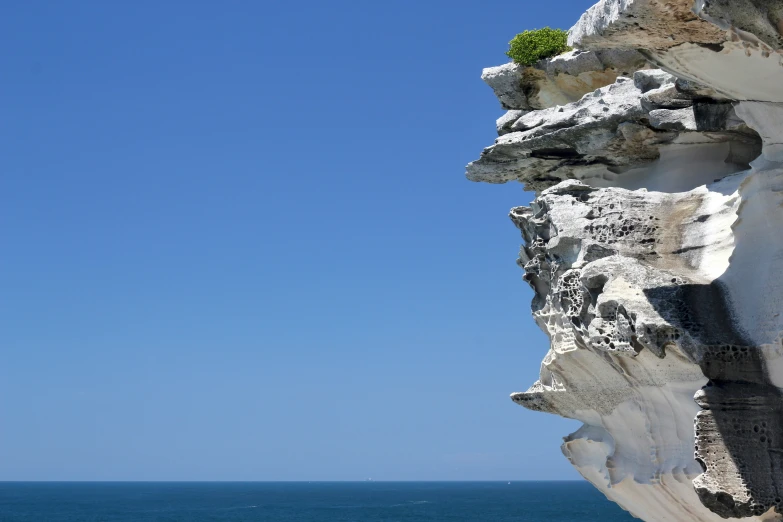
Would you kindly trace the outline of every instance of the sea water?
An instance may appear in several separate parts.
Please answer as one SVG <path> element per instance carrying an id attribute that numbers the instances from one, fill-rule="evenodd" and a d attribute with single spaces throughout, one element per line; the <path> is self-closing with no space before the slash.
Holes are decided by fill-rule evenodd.
<path id="1" fill-rule="evenodd" d="M 269 482 L 182 482 L 178 483 L 126 482 L 89 483 L 85 482 L 0 482 L 0 522 L 230 522 L 285 521 L 308 522 L 407 522 L 487 521 L 566 522 L 626 522 L 634 519 L 585 482 L 296 482 L 281 483 Z"/>

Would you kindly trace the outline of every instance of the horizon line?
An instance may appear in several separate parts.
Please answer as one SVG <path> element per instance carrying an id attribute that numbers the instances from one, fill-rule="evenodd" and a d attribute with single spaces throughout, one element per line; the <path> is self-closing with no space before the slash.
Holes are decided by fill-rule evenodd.
<path id="1" fill-rule="evenodd" d="M 474 479 L 414 480 L 383 480 L 367 479 L 345 480 L 57 480 L 33 479 L 31 480 L 0 480 L 0 484 L 6 483 L 442 483 L 446 482 L 457 483 L 471 483 L 482 482 L 486 483 L 497 482 L 585 482 L 584 479 Z"/>

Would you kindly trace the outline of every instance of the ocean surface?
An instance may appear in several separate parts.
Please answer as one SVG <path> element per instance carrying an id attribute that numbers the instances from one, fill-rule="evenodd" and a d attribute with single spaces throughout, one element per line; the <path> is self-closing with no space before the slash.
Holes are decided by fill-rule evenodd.
<path id="1" fill-rule="evenodd" d="M 183 521 L 206 522 L 229 522 L 284 521 L 311 522 L 439 521 L 624 522 L 635 520 L 585 482 L 438 482 L 272 483 L 268 482 L 206 483 L 202 482 L 180 483 L 24 483 L 0 482 L 0 522 L 176 522 Z"/>

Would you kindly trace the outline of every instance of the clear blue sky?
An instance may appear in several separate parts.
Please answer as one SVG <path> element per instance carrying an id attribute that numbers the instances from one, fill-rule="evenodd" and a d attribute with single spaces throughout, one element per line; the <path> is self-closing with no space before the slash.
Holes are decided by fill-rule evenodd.
<path id="1" fill-rule="evenodd" d="M 506 216 L 508 209 L 531 200 L 519 185 L 493 186 L 466 182 L 462 168 L 494 139 L 494 119 L 502 114 L 499 104 L 479 78 L 482 67 L 504 63 L 508 39 L 521 30 L 545 25 L 568 28 L 592 2 L 425 1 L 375 2 L 36 1 L 7 3 L 0 19 L 0 101 L 0 480 L 296 480 L 553 479 L 578 478 L 558 449 L 562 438 L 579 424 L 522 409 L 508 400 L 509 393 L 526 389 L 535 379 L 548 344 L 529 316 L 531 294 L 515 261 L 521 238 Z"/>

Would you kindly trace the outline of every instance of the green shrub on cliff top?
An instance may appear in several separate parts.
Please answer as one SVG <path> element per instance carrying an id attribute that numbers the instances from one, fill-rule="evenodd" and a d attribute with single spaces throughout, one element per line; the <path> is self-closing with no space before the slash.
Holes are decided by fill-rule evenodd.
<path id="1" fill-rule="evenodd" d="M 509 43 L 509 50 L 506 54 L 517 63 L 528 66 L 535 64 L 538 60 L 560 54 L 572 49 L 567 44 L 567 32 L 560 29 L 552 29 L 546 26 L 545 28 L 534 30 L 527 30 L 515 36 Z"/>

